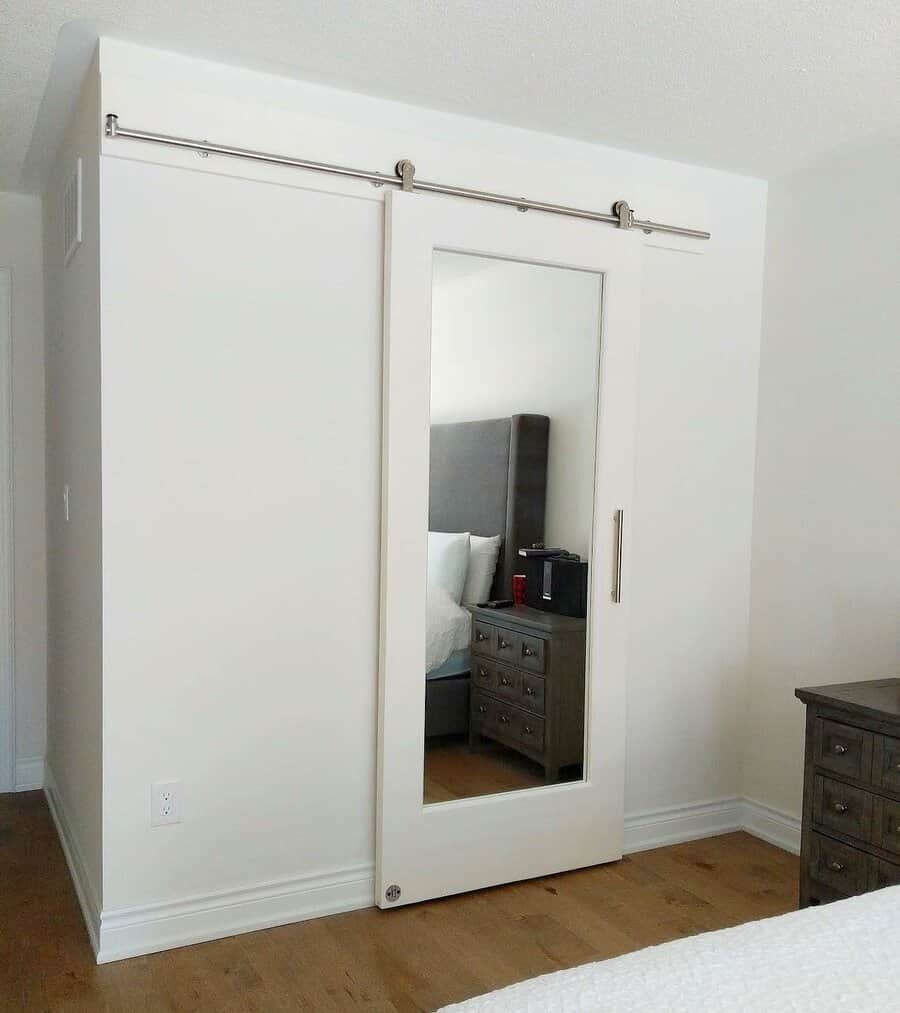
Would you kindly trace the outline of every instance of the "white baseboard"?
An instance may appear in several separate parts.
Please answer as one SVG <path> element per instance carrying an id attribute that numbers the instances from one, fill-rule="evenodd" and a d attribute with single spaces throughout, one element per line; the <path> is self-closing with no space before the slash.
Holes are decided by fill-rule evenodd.
<path id="1" fill-rule="evenodd" d="M 24 791 L 44 788 L 44 758 L 40 756 L 17 758 L 15 769 L 15 791 Z"/>
<path id="2" fill-rule="evenodd" d="M 745 797 L 736 796 L 707 802 L 650 811 L 626 816 L 624 850 L 627 854 L 741 830 L 794 854 L 800 854 L 800 819 Z"/>
<path id="3" fill-rule="evenodd" d="M 738 796 L 638 813 L 625 816 L 624 853 L 632 853 L 736 831 L 742 829 L 742 801 Z"/>
<path id="4" fill-rule="evenodd" d="M 801 819 L 745 797 L 742 802 L 742 829 L 753 835 L 794 854 L 800 854 Z"/>
<path id="5" fill-rule="evenodd" d="M 51 769 L 47 767 L 45 789 L 99 964 L 374 905 L 374 869 L 371 863 L 191 897 L 100 913 L 60 800 Z M 625 817 L 625 854 L 742 830 L 794 853 L 799 853 L 799 820 L 748 798 L 732 797 L 638 813 Z"/>
<path id="6" fill-rule="evenodd" d="M 92 884 L 81 852 L 72 830 L 72 823 L 68 816 L 52 771 L 48 764 L 44 764 L 44 791 L 81 908 L 92 947 L 96 955 L 99 945 L 100 905 L 98 895 Z"/>
<path id="7" fill-rule="evenodd" d="M 357 866 L 140 907 L 103 912 L 100 924 L 100 946 L 97 955 L 98 964 L 186 945 L 366 907 L 374 906 L 374 867 L 370 864 Z"/>

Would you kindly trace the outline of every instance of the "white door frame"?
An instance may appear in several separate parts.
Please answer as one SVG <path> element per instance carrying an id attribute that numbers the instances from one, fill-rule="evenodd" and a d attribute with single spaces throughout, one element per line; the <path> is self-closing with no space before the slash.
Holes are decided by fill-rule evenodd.
<path id="1" fill-rule="evenodd" d="M 11 271 L 0 266 L 0 791 L 13 791 L 16 785 L 15 681 L 13 575 L 14 571 L 13 532 L 12 411 L 12 294 Z"/>
<path id="2" fill-rule="evenodd" d="M 393 192 L 386 195 L 385 344 L 383 427 L 382 543 L 378 782 L 376 833 L 376 902 L 384 908 L 621 858 L 624 832 L 625 687 L 628 629 L 628 583 L 622 602 L 612 602 L 611 582 L 615 560 L 617 508 L 631 515 L 640 295 L 641 241 L 638 235 L 553 216 L 521 215 L 507 209 L 431 195 Z M 588 633 L 585 778 L 581 781 L 428 805 L 423 804 L 426 596 L 432 263 L 435 248 L 585 271 L 602 275 L 600 377 Z M 624 557 L 627 570 L 631 524 L 624 525 Z"/>

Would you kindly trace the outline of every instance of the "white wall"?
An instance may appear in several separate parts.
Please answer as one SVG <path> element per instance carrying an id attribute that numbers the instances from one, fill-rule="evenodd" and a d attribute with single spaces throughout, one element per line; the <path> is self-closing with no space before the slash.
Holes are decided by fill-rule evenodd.
<path id="1" fill-rule="evenodd" d="M 61 146 L 44 193 L 44 245 L 46 341 L 48 601 L 47 779 L 50 795 L 66 823 L 70 853 L 82 872 L 89 918 L 95 921 L 101 901 L 101 738 L 102 692 L 100 471 L 99 81 L 94 73 L 87 78 L 73 121 Z M 83 244 L 63 267 L 62 193 L 79 155 L 83 160 Z M 70 521 L 63 519 L 63 484 L 70 484 Z"/>
<path id="2" fill-rule="evenodd" d="M 119 141 L 103 141 L 104 663 L 104 931 L 123 939 L 142 920 L 162 917 L 144 906 L 265 881 L 320 882 L 323 870 L 366 870 L 373 859 L 380 363 L 380 200 L 383 192 L 364 184 Z M 646 241 L 633 558 L 626 561 L 626 591 L 634 602 L 629 679 L 627 807 L 629 813 L 734 795 L 739 787 L 738 742 L 745 691 L 752 491 L 765 185 L 754 180 L 209 65 L 116 43 L 102 44 L 103 110 L 119 113 L 121 124 L 387 170 L 400 155 L 414 156 L 421 175 L 594 207 L 627 195 L 646 216 L 712 228 L 713 238 L 698 254 L 678 252 L 696 245 L 651 237 Z M 158 777 L 183 779 L 184 823 L 160 831 L 149 828 L 149 784 Z M 301 186 L 354 197 L 315 196 Z"/>
<path id="3" fill-rule="evenodd" d="M 600 277 L 588 273 L 443 253 L 435 255 L 432 304 L 431 421 L 449 422 L 498 417 L 520 413 L 546 414 L 550 419 L 545 541 L 588 557 L 592 522 L 598 371 L 600 348 Z"/>
<path id="4" fill-rule="evenodd" d="M 771 185 L 759 409 L 759 424 L 752 581 L 751 705 L 747 715 L 745 793 L 773 806 L 798 815 L 801 805 L 804 708 L 792 695 L 795 687 L 895 676 L 900 672 L 900 317 L 900 186 L 900 138 L 834 154 Z"/>
<path id="5" fill-rule="evenodd" d="M 14 589 L 15 719 L 16 755 L 15 787 L 32 788 L 42 785 L 45 742 L 46 678 L 46 553 L 45 548 L 43 287 L 41 237 L 41 203 L 36 197 L 0 192 L 0 267 L 11 270 L 13 431 L 12 436 Z"/>

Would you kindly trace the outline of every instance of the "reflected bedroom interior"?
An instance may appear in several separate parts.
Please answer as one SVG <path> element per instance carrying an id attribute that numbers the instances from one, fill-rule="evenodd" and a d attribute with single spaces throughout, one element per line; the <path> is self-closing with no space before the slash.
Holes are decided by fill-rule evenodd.
<path id="1" fill-rule="evenodd" d="M 426 659 L 423 802 L 431 804 L 582 779 L 584 766 L 585 700 L 590 673 L 587 664 L 589 576 L 594 494 L 602 280 L 599 274 L 437 250 L 433 260 Z"/>

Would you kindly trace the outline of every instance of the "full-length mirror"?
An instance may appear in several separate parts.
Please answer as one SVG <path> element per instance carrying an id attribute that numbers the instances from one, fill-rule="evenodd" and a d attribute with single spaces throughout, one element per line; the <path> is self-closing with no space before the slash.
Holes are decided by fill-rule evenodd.
<path id="1" fill-rule="evenodd" d="M 598 273 L 436 250 L 433 257 L 432 296 L 429 481 L 423 802 L 431 804 L 582 779 L 584 770 L 588 611 L 597 438 L 602 276 Z"/>

